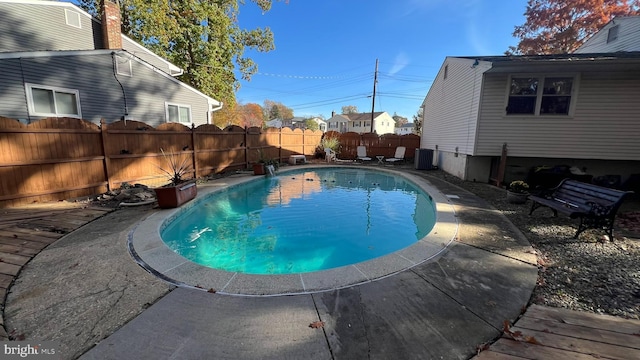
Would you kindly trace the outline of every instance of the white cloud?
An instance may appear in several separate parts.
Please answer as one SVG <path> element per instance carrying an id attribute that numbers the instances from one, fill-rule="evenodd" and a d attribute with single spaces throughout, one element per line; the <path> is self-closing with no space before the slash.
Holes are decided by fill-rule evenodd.
<path id="1" fill-rule="evenodd" d="M 400 53 L 394 58 L 394 63 L 390 71 L 389 70 L 390 75 L 393 75 L 399 72 L 406 67 L 409 63 L 409 59 L 405 53 Z"/>

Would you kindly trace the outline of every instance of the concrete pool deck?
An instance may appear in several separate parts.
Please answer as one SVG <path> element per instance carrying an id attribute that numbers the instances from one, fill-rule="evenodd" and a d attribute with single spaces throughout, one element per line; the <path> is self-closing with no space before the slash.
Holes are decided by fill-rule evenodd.
<path id="1" fill-rule="evenodd" d="M 458 227 L 453 243 L 435 258 L 379 280 L 335 290 L 305 294 L 266 297 L 225 295 L 187 287 L 175 287 L 151 275 L 136 264 L 127 251 L 128 240 L 145 218 L 153 217 L 159 211 L 149 208 L 123 209 L 107 215 L 72 233 L 45 249 L 26 266 L 11 289 L 5 310 L 6 327 L 25 335 L 25 340 L 59 340 L 63 358 L 102 359 L 277 359 L 343 359 L 376 358 L 428 359 L 432 358 L 465 359 L 476 354 L 476 346 L 492 341 L 502 333 L 503 321 L 514 321 L 527 304 L 537 278 L 536 256 L 526 239 L 506 218 L 475 196 L 453 185 L 429 176 L 427 172 L 407 171 L 425 179 L 440 192 L 455 211 Z"/>

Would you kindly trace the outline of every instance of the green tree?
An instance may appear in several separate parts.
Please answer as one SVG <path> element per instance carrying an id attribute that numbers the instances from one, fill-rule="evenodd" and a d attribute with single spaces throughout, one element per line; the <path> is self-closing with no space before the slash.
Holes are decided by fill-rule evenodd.
<path id="1" fill-rule="evenodd" d="M 305 128 L 310 130 L 314 130 L 314 131 L 319 129 L 319 127 L 318 123 L 311 118 L 304 120 Z"/>
<path id="2" fill-rule="evenodd" d="M 526 18 L 525 24 L 515 27 L 513 36 L 519 38 L 521 42 L 516 46 L 511 46 L 506 54 L 525 55 L 570 53 L 577 49 L 590 36 L 600 29 L 615 16 L 639 14 L 640 0 L 529 0 L 524 14 Z"/>
<path id="3" fill-rule="evenodd" d="M 420 135 L 422 131 L 423 119 L 423 112 L 424 110 L 421 106 L 418 111 L 413 117 L 414 126 L 415 134 L 416 134 Z"/>
<path id="4" fill-rule="evenodd" d="M 274 49 L 273 34 L 269 28 L 241 29 L 238 23 L 239 5 L 244 4 L 244 0 L 217 0 L 213 1 L 191 0 L 172 1 L 150 0 L 120 0 L 123 33 L 134 39 L 184 70 L 180 80 L 219 100 L 233 108 L 235 103 L 235 92 L 240 86 L 235 74 L 235 69 L 242 79 L 249 80 L 257 71 L 257 64 L 251 59 L 244 56 L 245 49 L 267 52 Z M 92 14 L 98 17 L 101 0 L 79 0 L 78 4 Z M 269 11 L 274 0 L 250 0 L 260 7 L 263 12 Z"/>

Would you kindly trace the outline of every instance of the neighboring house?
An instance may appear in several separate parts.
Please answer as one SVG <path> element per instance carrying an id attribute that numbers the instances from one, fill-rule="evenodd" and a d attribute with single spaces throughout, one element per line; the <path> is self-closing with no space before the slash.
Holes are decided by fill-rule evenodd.
<path id="1" fill-rule="evenodd" d="M 282 128 L 283 126 L 283 120 L 281 119 L 273 119 L 265 122 L 265 125 L 268 129 L 269 127 L 278 128 Z"/>
<path id="2" fill-rule="evenodd" d="M 608 53 L 622 51 L 628 52 L 631 51 L 640 51 L 640 16 L 626 16 L 624 17 L 616 17 L 608 23 L 598 32 L 591 37 L 573 53 Z"/>
<path id="3" fill-rule="evenodd" d="M 627 176 L 640 172 L 640 52 L 620 52 L 616 53 L 587 53 L 533 56 L 446 57 L 423 103 L 423 120 L 421 148 L 436 150 L 434 163 L 445 171 L 465 180 L 484 182 L 496 177 L 503 144 L 507 144 L 508 156 L 505 181 L 524 178 L 533 166 L 568 165 L 583 169 L 593 176 L 620 175 L 623 181 Z"/>
<path id="4" fill-rule="evenodd" d="M 293 117 L 295 118 L 291 119 L 291 124 L 292 122 L 291 128 L 295 129 L 296 128 L 305 129 L 307 128 L 306 121 L 308 120 L 312 120 L 318 124 L 318 128 L 320 131 L 325 132 L 327 126 L 325 121 L 317 117 L 309 118 L 297 117 Z"/>
<path id="5" fill-rule="evenodd" d="M 318 117 L 310 118 L 318 124 L 318 129 L 323 132 L 326 132 L 327 130 L 327 122 L 324 120 Z"/>
<path id="6" fill-rule="evenodd" d="M 374 132 L 380 135 L 390 133 L 394 133 L 395 120 L 386 112 L 373 112 L 373 132 L 371 123 L 372 113 L 332 114 L 331 118 L 326 121 L 327 127 L 327 131 L 335 131 L 343 133 L 348 132 L 355 132 L 360 134 Z"/>
<path id="7" fill-rule="evenodd" d="M 415 130 L 414 123 L 406 123 L 398 127 L 395 128 L 395 134 L 399 135 L 414 134 Z"/>
<path id="8" fill-rule="evenodd" d="M 111 1 L 105 1 L 105 11 L 108 21 L 99 21 L 72 3 L 52 1 L 20 0 L 0 0 L 0 69 L 0 116 L 15 118 L 26 124 L 45 117 L 75 117 L 98 123 L 103 119 L 109 122 L 125 119 L 139 120 L 154 126 L 167 122 L 178 122 L 189 126 L 210 123 L 211 113 L 222 108 L 222 103 L 175 78 L 183 73 L 180 69 L 120 33 L 120 18 L 118 5 Z"/>

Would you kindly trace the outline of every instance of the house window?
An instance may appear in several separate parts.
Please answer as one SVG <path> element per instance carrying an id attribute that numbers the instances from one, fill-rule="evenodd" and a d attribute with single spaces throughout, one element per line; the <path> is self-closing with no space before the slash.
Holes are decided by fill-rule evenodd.
<path id="1" fill-rule="evenodd" d="M 81 118 L 80 104 L 79 99 L 79 90 L 74 90 L 26 83 L 26 88 L 29 111 L 32 115 L 39 116 L 72 117 Z"/>
<path id="2" fill-rule="evenodd" d="M 510 94 L 507 109 L 507 114 L 534 114 L 537 96 L 538 80 L 537 78 L 511 78 Z"/>
<path id="3" fill-rule="evenodd" d="M 511 77 L 509 97 L 506 112 L 508 114 L 550 115 L 569 115 L 571 100 L 574 79 L 571 77 L 542 77 L 538 78 L 530 77 Z M 543 83 L 542 87 L 538 86 Z"/>
<path id="4" fill-rule="evenodd" d="M 167 103 L 166 106 L 166 116 L 167 122 L 187 123 L 191 123 L 191 107 L 188 105 L 173 104 Z"/>
<path id="5" fill-rule="evenodd" d="M 448 76 L 448 65 L 445 65 L 444 72 L 444 80 L 446 80 Z"/>
<path id="6" fill-rule="evenodd" d="M 557 114 L 568 115 L 573 82 L 573 78 L 553 78 L 545 78 L 544 82 L 544 86 L 542 90 L 542 94 L 540 110 L 540 114 Z"/>
<path id="7" fill-rule="evenodd" d="M 619 29 L 619 25 L 616 25 L 612 27 L 608 30 L 607 40 L 607 44 L 608 43 L 615 41 L 618 37 Z"/>
<path id="8" fill-rule="evenodd" d="M 120 55 L 116 55 L 115 59 L 116 61 L 116 71 L 118 75 L 122 75 L 131 77 L 133 75 L 132 72 L 132 64 L 131 60 L 125 57 Z"/>

